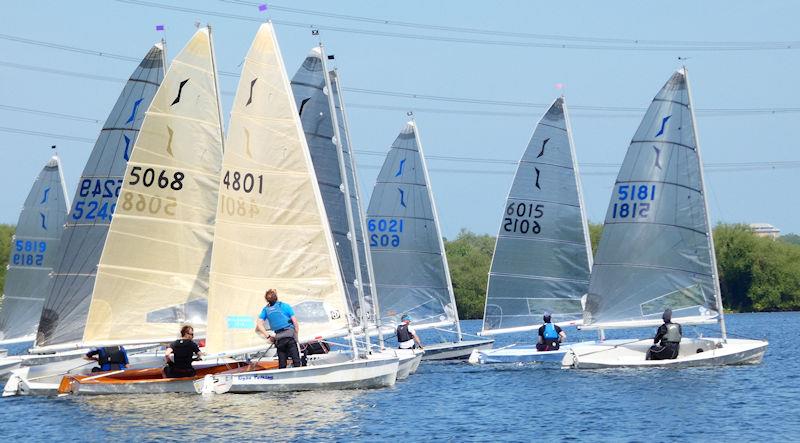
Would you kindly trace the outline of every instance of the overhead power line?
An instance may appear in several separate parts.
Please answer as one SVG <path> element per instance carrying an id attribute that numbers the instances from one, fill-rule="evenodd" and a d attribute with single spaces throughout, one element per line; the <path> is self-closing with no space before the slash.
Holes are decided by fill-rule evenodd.
<path id="1" fill-rule="evenodd" d="M 26 113 L 70 120 L 94 123 L 100 123 L 100 120 L 89 118 L 68 114 L 39 110 L 27 108 L 5 105 L 0 104 L 0 110 Z"/>
<path id="2" fill-rule="evenodd" d="M 768 43 L 761 46 L 745 45 L 714 45 L 698 46 L 694 45 L 674 46 L 644 45 L 613 45 L 574 43 L 555 43 L 516 41 L 488 40 L 483 38 L 477 39 L 429 35 L 409 34 L 325 25 L 278 20 L 271 20 L 275 24 L 310 29 L 314 29 L 355 34 L 406 39 L 495 46 L 526 47 L 561 49 L 628 51 L 648 51 L 652 52 L 675 51 L 752 51 L 775 50 L 792 50 L 800 47 L 796 42 L 788 42 Z M 158 3 L 140 0 L 115 0 L 122 3 L 187 13 L 195 15 L 199 14 L 237 20 L 262 23 L 263 19 L 253 16 L 247 16 Z"/>

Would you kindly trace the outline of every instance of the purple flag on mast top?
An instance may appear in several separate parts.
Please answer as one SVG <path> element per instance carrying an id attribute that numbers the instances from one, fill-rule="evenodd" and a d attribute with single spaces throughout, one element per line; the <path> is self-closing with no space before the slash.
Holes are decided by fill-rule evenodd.
<path id="1" fill-rule="evenodd" d="M 165 30 L 165 26 L 163 25 L 156 25 L 155 29 L 158 31 L 163 31 Z"/>
<path id="2" fill-rule="evenodd" d="M 258 10 L 262 12 L 267 10 L 267 4 L 259 4 L 258 9 Z"/>

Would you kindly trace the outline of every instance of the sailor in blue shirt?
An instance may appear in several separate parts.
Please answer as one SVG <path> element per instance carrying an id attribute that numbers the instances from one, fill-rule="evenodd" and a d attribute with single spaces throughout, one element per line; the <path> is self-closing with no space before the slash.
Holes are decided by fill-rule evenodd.
<path id="1" fill-rule="evenodd" d="M 291 357 L 293 366 L 298 368 L 301 364 L 297 339 L 299 332 L 299 324 L 291 306 L 278 300 L 276 289 L 268 289 L 265 294 L 266 305 L 262 310 L 257 321 L 256 332 L 275 344 L 279 362 L 279 368 L 285 368 L 287 364 L 287 359 Z M 269 335 L 266 322 L 268 322 L 269 328 L 275 335 Z"/>

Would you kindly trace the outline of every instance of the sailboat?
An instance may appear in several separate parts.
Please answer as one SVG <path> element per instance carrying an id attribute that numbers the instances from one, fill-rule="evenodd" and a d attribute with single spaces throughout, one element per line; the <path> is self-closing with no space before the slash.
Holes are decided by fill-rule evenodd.
<path id="1" fill-rule="evenodd" d="M 463 340 L 440 228 L 422 148 L 415 120 L 407 122 L 390 148 L 376 182 L 367 211 L 367 229 L 376 285 L 382 326 L 395 328 L 403 314 L 410 314 L 415 329 L 454 327 L 458 341 L 425 345 L 424 360 L 465 359 L 476 349 L 490 348 L 494 340 Z"/>
<path id="2" fill-rule="evenodd" d="M 71 371 L 78 373 L 88 371 L 92 366 L 80 357 L 87 351 L 74 346 L 80 339 L 86 320 L 100 256 L 106 242 L 108 231 L 117 203 L 126 165 L 143 120 L 144 114 L 164 76 L 164 44 L 160 42 L 152 46 L 130 76 L 105 122 L 81 175 L 69 215 L 59 228 L 62 240 L 45 293 L 44 307 L 35 315 L 38 326 L 33 354 L 23 356 L 25 363 L 24 367 L 14 370 L 5 386 L 4 395 L 55 391 L 64 373 Z M 67 345 L 55 351 L 45 347 Z M 55 363 L 65 360 L 73 360 L 66 364 Z M 131 363 L 139 358 L 130 355 Z"/>
<path id="3" fill-rule="evenodd" d="M 584 310 L 584 329 L 604 330 L 660 326 L 665 308 L 671 308 L 673 321 L 684 326 L 717 323 L 721 330 L 721 338 L 681 338 L 679 356 L 672 360 L 646 360 L 646 353 L 653 342 L 652 338 L 637 340 L 609 340 L 574 347 L 563 357 L 562 366 L 574 368 L 645 367 L 662 366 L 677 367 L 760 363 L 768 345 L 766 341 L 728 338 L 726 329 L 704 182 L 703 170 L 687 71 L 682 67 L 674 73 L 653 100 L 631 142 L 614 187 L 605 220 L 603 233 L 595 259 Z"/>
<path id="4" fill-rule="evenodd" d="M 119 198 L 99 264 L 80 346 L 100 346 L 171 342 L 184 322 L 192 324 L 199 336 L 204 333 L 212 243 L 218 206 L 218 192 L 223 145 L 219 92 L 210 28 L 201 28 L 173 61 L 146 114 L 125 171 Z M 128 371 L 115 371 L 91 375 L 70 375 L 63 378 L 59 387 L 59 393 L 99 394 L 107 393 L 193 392 L 192 378 L 164 379 L 159 368 Z M 197 367 L 198 377 L 239 365 L 210 359 Z"/>
<path id="5" fill-rule="evenodd" d="M 52 269 L 59 250 L 61 233 L 69 205 L 64 183 L 60 160 L 57 155 L 49 159 L 36 178 L 23 205 L 11 243 L 11 249 L 3 292 L 3 300 L 0 312 L 0 344 L 22 343 L 33 340 L 37 327 L 49 281 L 48 277 Z M 14 356 L 10 357 L 2 356 L 0 360 L 0 376 L 23 362 L 22 357 Z"/>
<path id="6" fill-rule="evenodd" d="M 350 146 L 350 137 L 343 106 L 338 73 L 327 68 L 325 48 L 321 45 L 312 49 L 294 76 L 291 83 L 295 102 L 298 109 L 330 226 L 351 313 L 351 323 L 354 328 L 368 329 L 377 328 L 376 322 L 373 280 L 370 276 L 371 265 L 362 206 L 355 173 L 355 165 Z M 398 374 L 399 381 L 405 378 L 419 365 L 423 352 L 411 350 L 393 351 L 400 359 Z M 369 334 L 365 334 L 364 346 L 368 355 L 372 353 Z M 378 334 L 381 351 L 384 351 L 382 335 Z"/>
<path id="7" fill-rule="evenodd" d="M 260 360 L 245 367 L 210 376 L 196 384 L 197 391 L 205 393 L 283 391 L 381 387 L 395 384 L 398 357 L 359 359 L 346 292 L 322 195 L 272 24 L 268 22 L 261 25 L 246 57 L 233 107 L 224 161 L 212 265 L 207 352 L 213 355 L 234 355 L 255 352 L 271 347 L 255 333 L 255 316 L 264 305 L 264 293 L 267 288 L 277 288 L 280 299 L 292 306 L 299 322 L 299 342 L 349 335 L 353 356 L 309 362 L 309 366 L 278 369 L 266 368 Z"/>
<path id="8" fill-rule="evenodd" d="M 587 293 L 592 262 L 592 252 L 566 103 L 563 96 L 556 99 L 539 122 L 520 161 L 504 207 L 488 281 L 482 335 L 513 333 L 538 329 L 543 324 L 543 313 L 551 313 L 553 323 L 563 326 L 579 324 L 582 317 L 581 298 Z M 472 363 L 550 362 L 560 363 L 568 346 L 552 351 L 536 351 L 536 335 L 532 334 L 528 344 L 516 344 L 492 350 L 476 351 L 469 357 Z"/>

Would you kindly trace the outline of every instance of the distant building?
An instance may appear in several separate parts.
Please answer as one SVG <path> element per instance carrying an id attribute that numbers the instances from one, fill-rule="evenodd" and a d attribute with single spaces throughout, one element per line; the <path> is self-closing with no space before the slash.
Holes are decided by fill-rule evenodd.
<path id="1" fill-rule="evenodd" d="M 780 230 L 770 224 L 766 223 L 750 223 L 749 226 L 755 235 L 762 237 L 768 237 L 774 239 L 778 238 L 780 235 Z"/>

